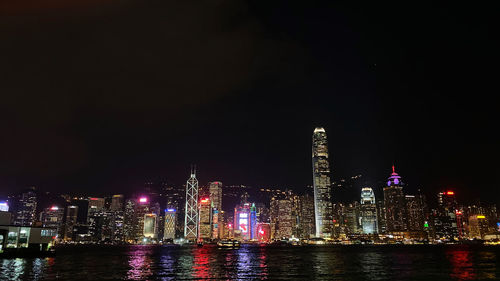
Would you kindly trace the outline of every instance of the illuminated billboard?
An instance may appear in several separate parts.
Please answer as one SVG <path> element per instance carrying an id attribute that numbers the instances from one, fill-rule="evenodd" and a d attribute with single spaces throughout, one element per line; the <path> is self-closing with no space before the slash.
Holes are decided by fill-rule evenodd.
<path id="1" fill-rule="evenodd" d="M 239 223 L 239 231 L 240 229 L 242 233 L 248 233 L 248 218 L 243 218 L 241 215 L 248 215 L 243 213 L 243 214 L 240 215 Z"/>

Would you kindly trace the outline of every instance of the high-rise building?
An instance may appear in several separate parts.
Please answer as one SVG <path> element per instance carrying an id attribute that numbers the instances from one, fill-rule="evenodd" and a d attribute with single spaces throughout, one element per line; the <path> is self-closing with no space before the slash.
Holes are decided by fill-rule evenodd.
<path id="1" fill-rule="evenodd" d="M 17 201 L 15 214 L 14 225 L 19 226 L 32 226 L 36 219 L 37 197 L 33 189 L 28 191 L 24 192 L 20 195 L 19 200 Z"/>
<path id="2" fill-rule="evenodd" d="M 53 206 L 43 210 L 40 214 L 40 221 L 42 222 L 42 226 L 48 228 L 56 229 L 56 234 L 57 232 L 58 237 L 63 237 L 64 235 L 63 225 L 64 209 L 57 206 Z"/>
<path id="3" fill-rule="evenodd" d="M 137 204 L 135 204 L 134 217 L 135 215 L 135 221 L 137 224 L 137 226 L 135 234 L 135 239 L 136 241 L 140 241 L 144 236 L 144 223 L 145 215 L 151 213 L 149 198 L 144 196 L 139 198 Z M 156 219 L 155 222 L 156 224 Z"/>
<path id="4" fill-rule="evenodd" d="M 438 193 L 438 207 L 435 213 L 434 218 L 434 228 L 435 234 L 437 239 L 450 240 L 459 239 L 459 231 L 457 221 L 458 204 L 456 200 L 454 191 L 446 191 Z M 458 218 L 461 219 L 461 214 Z"/>
<path id="5" fill-rule="evenodd" d="M 166 240 L 172 240 L 175 238 L 176 228 L 176 210 L 174 209 L 166 209 L 165 212 L 165 217 L 164 230 L 163 239 Z"/>
<path id="6" fill-rule="evenodd" d="M 147 238 L 157 239 L 157 215 L 153 213 L 147 213 L 149 214 L 145 214 L 143 220 L 144 220 L 143 231 L 143 236 Z"/>
<path id="7" fill-rule="evenodd" d="M 211 220 L 212 210 L 211 205 L 210 198 L 207 197 L 200 200 L 199 213 L 199 228 L 198 232 L 199 232 L 198 240 L 210 240 L 211 238 L 212 231 L 211 230 Z"/>
<path id="8" fill-rule="evenodd" d="M 124 229 L 124 211 L 120 210 L 121 211 L 115 211 L 111 212 L 113 216 L 113 218 L 110 223 L 111 223 L 112 229 L 112 240 L 118 242 L 122 242 L 125 240 Z"/>
<path id="9" fill-rule="evenodd" d="M 300 206 L 299 215 L 299 237 L 308 239 L 314 237 L 316 233 L 315 230 L 315 225 L 314 202 L 314 198 L 308 194 L 299 197 Z"/>
<path id="10" fill-rule="evenodd" d="M 212 239 L 219 239 L 222 234 L 221 233 L 220 223 L 221 217 L 221 212 L 217 209 L 212 207 L 211 231 L 212 233 L 211 235 Z"/>
<path id="11" fill-rule="evenodd" d="M 257 239 L 257 212 L 255 203 L 251 203 L 250 210 L 250 222 L 249 226 L 250 234 L 250 239 L 253 240 Z"/>
<path id="12" fill-rule="evenodd" d="M 484 237 L 488 232 L 488 223 L 487 219 L 485 215 L 480 214 L 478 215 L 474 215 L 470 216 L 468 220 L 469 230 L 469 238 L 474 239 L 484 239 Z"/>
<path id="13" fill-rule="evenodd" d="M 105 198 L 102 198 L 92 197 L 90 198 L 89 199 L 89 214 L 94 211 L 100 211 L 104 210 L 105 206 Z"/>
<path id="14" fill-rule="evenodd" d="M 422 206 L 422 201 L 419 195 L 405 195 L 407 214 L 408 214 L 407 219 L 407 226 L 409 231 L 424 231 L 424 224 L 425 220 L 424 213 L 424 206 Z"/>
<path id="15" fill-rule="evenodd" d="M 360 208 L 362 213 L 360 214 L 361 218 L 362 232 L 365 234 L 374 234 L 378 232 L 377 217 L 377 208 L 376 204 L 375 195 L 372 188 L 368 187 L 364 187 L 361 191 L 361 204 Z"/>
<path id="16" fill-rule="evenodd" d="M 213 208 L 215 208 L 218 210 L 222 210 L 222 182 L 218 181 L 214 181 L 209 184 L 209 190 L 211 203 Z"/>
<path id="17" fill-rule="evenodd" d="M 89 213 L 88 220 L 88 232 L 90 240 L 96 242 L 105 241 L 109 241 L 113 240 L 114 230 L 114 221 L 115 219 L 114 212 L 101 209 L 102 210 L 95 210 L 95 208 L 90 208 L 91 212 Z"/>
<path id="18" fill-rule="evenodd" d="M 235 236 L 242 240 L 250 240 L 252 237 L 252 226 L 251 207 L 250 203 L 243 203 L 245 204 L 235 206 L 234 217 L 234 228 L 233 233 L 234 231 Z"/>
<path id="19" fill-rule="evenodd" d="M 117 194 L 112 196 L 110 208 L 111 211 L 123 211 L 124 197 L 125 196 L 121 194 Z"/>
<path id="20" fill-rule="evenodd" d="M 209 195 L 211 203 L 212 209 L 212 239 L 218 239 L 222 234 L 221 232 L 222 230 L 220 226 L 220 221 L 222 221 L 221 213 L 222 209 L 222 182 L 218 181 L 214 181 L 209 184 Z"/>
<path id="21" fill-rule="evenodd" d="M 124 224 L 123 228 L 124 236 L 125 241 L 130 242 L 134 241 L 137 227 L 137 220 L 135 214 L 135 207 L 137 203 L 136 200 L 131 199 L 127 199 L 125 205 L 124 218 Z"/>
<path id="22" fill-rule="evenodd" d="M 189 240 L 193 240 L 197 239 L 198 235 L 198 227 L 199 221 L 198 214 L 199 216 L 198 205 L 198 181 L 196 178 L 196 171 L 192 167 L 190 177 L 186 184 L 186 200 L 185 209 L 184 232 L 184 238 Z"/>
<path id="23" fill-rule="evenodd" d="M 387 233 L 386 216 L 385 208 L 385 204 L 383 200 L 378 200 L 376 201 L 377 213 L 378 233 L 383 234 Z"/>
<path id="24" fill-rule="evenodd" d="M 330 238 L 332 233 L 333 206 L 332 205 L 331 191 L 330 174 L 329 159 L 327 137 L 324 128 L 315 128 L 313 135 L 312 155 L 313 175 L 314 198 L 315 204 L 315 221 L 316 237 Z"/>
<path id="25" fill-rule="evenodd" d="M 407 230 L 407 214 L 405 197 L 403 191 L 403 183 L 400 176 L 395 172 L 395 169 L 393 165 L 391 175 L 388 179 L 387 186 L 384 187 L 384 200 L 385 210 L 386 224 L 387 232 L 402 232 Z"/>
<path id="26" fill-rule="evenodd" d="M 79 207 L 71 205 L 67 207 L 67 209 L 65 222 L 65 231 L 64 238 L 67 242 L 68 241 L 74 240 L 74 227 L 76 226 L 78 217 L 78 211 Z"/>
<path id="27" fill-rule="evenodd" d="M 360 234 L 362 231 L 362 227 L 360 224 L 360 206 L 358 202 L 353 202 L 355 203 L 346 204 L 345 208 L 344 209 L 344 216 L 345 232 L 348 234 Z"/>
<path id="28" fill-rule="evenodd" d="M 258 223 L 257 228 L 257 239 L 259 242 L 266 243 L 270 242 L 271 238 L 271 231 L 270 224 L 268 223 Z"/>
<path id="29" fill-rule="evenodd" d="M 271 239 L 276 240 L 283 239 L 283 238 L 287 239 L 292 237 L 292 227 L 293 223 L 292 212 L 292 202 L 289 198 L 278 196 L 272 198 L 270 204 L 270 221 Z"/>

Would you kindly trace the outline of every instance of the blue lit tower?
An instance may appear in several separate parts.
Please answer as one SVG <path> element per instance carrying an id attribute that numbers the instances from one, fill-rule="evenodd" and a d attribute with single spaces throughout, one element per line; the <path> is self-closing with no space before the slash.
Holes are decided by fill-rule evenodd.
<path id="1" fill-rule="evenodd" d="M 184 235 L 185 239 L 193 240 L 197 239 L 198 235 L 198 188 L 198 182 L 196 178 L 196 172 L 195 168 L 191 168 L 191 172 L 190 177 L 187 181 L 186 186 L 186 195 L 185 214 Z"/>
<path id="2" fill-rule="evenodd" d="M 257 221 L 256 208 L 255 203 L 252 203 L 251 207 L 250 208 L 250 225 L 249 229 L 251 230 L 251 239 L 257 239 Z"/>
<path id="3" fill-rule="evenodd" d="M 330 173 L 328 154 L 328 146 L 326 133 L 324 128 L 319 127 L 314 130 L 312 142 L 312 154 L 313 176 L 314 198 L 315 217 L 316 237 L 326 238 L 330 238 L 332 230 L 333 210 L 331 194 Z"/>

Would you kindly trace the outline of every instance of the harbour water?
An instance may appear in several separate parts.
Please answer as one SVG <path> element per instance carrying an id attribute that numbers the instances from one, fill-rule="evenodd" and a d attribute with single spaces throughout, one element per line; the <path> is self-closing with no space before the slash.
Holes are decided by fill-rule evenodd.
<path id="1" fill-rule="evenodd" d="M 500 247 L 493 246 L 443 245 L 380 245 L 310 246 L 273 246 L 243 245 L 237 249 L 221 249 L 211 245 L 205 245 L 200 248 L 193 246 L 138 246 L 71 246 L 59 248 L 55 257 L 0 259 L 0 279 L 5 280 L 188 280 L 210 279 L 217 280 L 412 280 L 491 280 L 500 279 Z"/>

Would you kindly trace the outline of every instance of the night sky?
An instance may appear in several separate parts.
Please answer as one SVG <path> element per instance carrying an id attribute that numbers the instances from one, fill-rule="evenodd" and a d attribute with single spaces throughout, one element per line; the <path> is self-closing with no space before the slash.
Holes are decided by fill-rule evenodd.
<path id="1" fill-rule="evenodd" d="M 214 1 L 51 0 L 41 1 L 2 1 L 0 5 L 0 197 L 33 185 L 45 190 L 72 193 L 100 194 L 136 191 L 148 180 L 166 179 L 170 183 L 181 184 L 188 178 L 190 163 L 197 164 L 200 183 L 218 179 L 227 184 L 244 184 L 260 187 L 289 187 L 299 192 L 312 182 L 311 161 L 311 134 L 316 125 L 327 129 L 334 180 L 362 173 L 364 184 L 379 187 L 389 174 L 393 163 L 407 185 L 406 190 L 411 193 L 420 188 L 430 195 L 444 189 L 454 189 L 462 200 L 480 197 L 484 201 L 500 204 L 498 108 L 493 96 L 498 95 L 499 37 L 493 26 L 497 10 L 486 6 L 440 6 L 436 3 L 411 6 L 398 6 L 375 3 L 365 6 L 349 7 L 327 1 L 255 1 L 225 0 Z"/>

